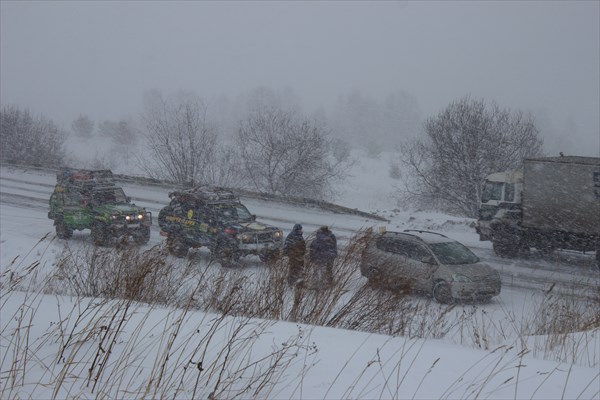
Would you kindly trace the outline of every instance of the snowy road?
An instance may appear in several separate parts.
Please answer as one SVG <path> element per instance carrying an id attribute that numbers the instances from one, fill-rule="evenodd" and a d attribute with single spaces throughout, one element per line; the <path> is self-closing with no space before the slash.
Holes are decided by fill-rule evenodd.
<path id="1" fill-rule="evenodd" d="M 504 259 L 496 256 L 488 243 L 476 242 L 474 233 L 467 234 L 459 232 L 454 236 L 451 230 L 443 232 L 464 242 L 481 258 L 498 270 L 501 274 L 504 286 L 539 291 L 551 290 L 575 296 L 598 296 L 600 281 L 600 273 L 594 263 L 594 255 L 572 252 L 556 252 L 552 259 L 544 259 L 534 252 L 526 259 Z M 49 232 L 53 233 L 52 221 L 47 218 L 48 200 L 55 183 L 55 173 L 33 170 L 24 170 L 2 167 L 0 177 L 0 201 L 2 205 L 2 264 L 6 265 L 7 255 L 16 256 L 9 247 L 14 230 L 8 227 L 13 226 L 15 230 L 22 232 L 21 222 L 25 221 L 29 226 L 26 231 L 38 232 L 38 238 Z M 339 214 L 321 210 L 314 207 L 305 207 L 250 198 L 242 198 L 243 202 L 258 219 L 282 228 L 286 234 L 295 223 L 303 223 L 305 232 L 309 233 L 324 225 L 331 226 L 338 238 L 341 245 L 345 244 L 356 232 L 367 227 L 381 225 L 380 221 L 359 216 Z M 159 186 L 147 186 L 131 183 L 123 183 L 124 190 L 134 202 L 152 212 L 156 220 L 159 210 L 168 202 L 168 192 L 173 189 Z M 156 222 L 152 227 L 151 244 L 156 244 L 163 240 Z M 74 235 L 74 240 L 88 240 L 87 232 Z M 426 224 L 416 229 L 430 229 Z"/>

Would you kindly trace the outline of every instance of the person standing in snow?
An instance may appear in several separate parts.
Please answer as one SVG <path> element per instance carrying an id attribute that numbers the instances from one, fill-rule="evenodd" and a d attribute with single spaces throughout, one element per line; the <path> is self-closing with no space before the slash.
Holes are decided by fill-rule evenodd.
<path id="1" fill-rule="evenodd" d="M 283 251 L 284 255 L 288 257 L 289 263 L 289 267 L 287 280 L 289 285 L 292 286 L 304 279 L 304 256 L 306 248 L 304 237 L 303 239 L 302 225 L 296 224 L 288 235 L 285 240 Z"/>
<path id="2" fill-rule="evenodd" d="M 335 236 L 331 230 L 327 226 L 323 226 L 316 232 L 316 236 L 310 246 L 310 260 L 314 267 L 315 279 L 316 284 L 323 287 L 330 287 L 333 283 L 333 263 L 338 254 L 337 251 L 337 241 Z"/>

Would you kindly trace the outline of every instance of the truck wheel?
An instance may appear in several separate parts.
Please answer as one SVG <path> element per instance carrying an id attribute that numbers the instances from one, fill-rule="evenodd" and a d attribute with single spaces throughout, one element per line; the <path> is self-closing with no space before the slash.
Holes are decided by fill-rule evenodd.
<path id="1" fill-rule="evenodd" d="M 539 244 L 537 248 L 537 249 L 544 259 L 552 256 L 553 252 L 557 249 L 551 244 Z"/>
<path id="2" fill-rule="evenodd" d="M 185 258 L 188 253 L 189 247 L 184 244 L 180 239 L 173 235 L 169 235 L 167 238 L 167 248 L 170 254 L 176 257 L 181 258 Z"/>
<path id="3" fill-rule="evenodd" d="M 56 227 L 55 225 L 56 232 L 56 236 L 61 239 L 68 239 L 72 237 L 73 231 L 73 230 L 68 227 L 65 222 L 61 220 L 56 222 Z"/>
<path id="4" fill-rule="evenodd" d="M 453 302 L 450 285 L 444 281 L 439 281 L 435 283 L 432 291 L 433 297 L 436 301 L 442 304 L 448 304 Z"/>
<path id="5" fill-rule="evenodd" d="M 503 257 L 510 258 L 515 257 L 518 253 L 518 247 L 510 243 L 507 243 L 495 241 L 491 244 L 493 244 L 493 249 L 496 255 Z"/>
<path id="6" fill-rule="evenodd" d="M 150 228 L 145 226 L 142 226 L 135 231 L 133 236 L 136 243 L 140 245 L 147 244 L 150 238 Z"/>
<path id="7" fill-rule="evenodd" d="M 267 251 L 269 252 L 259 253 L 259 257 L 262 262 L 266 264 L 270 264 L 276 262 L 279 258 L 279 252 L 277 251 Z"/>
<path id="8" fill-rule="evenodd" d="M 98 246 L 103 246 L 107 245 L 110 237 L 108 230 L 103 224 L 97 224 L 91 227 L 91 237 L 94 244 Z"/>

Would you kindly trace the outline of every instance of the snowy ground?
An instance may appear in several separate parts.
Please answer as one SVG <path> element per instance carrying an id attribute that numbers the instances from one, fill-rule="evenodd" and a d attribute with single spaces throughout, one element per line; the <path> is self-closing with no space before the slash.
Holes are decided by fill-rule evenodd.
<path id="1" fill-rule="evenodd" d="M 249 331 L 234 363 L 249 364 L 282 349 L 289 351 L 285 370 L 269 378 L 273 385 L 268 398 L 483 398 L 600 399 L 600 332 L 596 330 L 569 335 L 565 340 L 570 346 L 553 351 L 547 337 L 524 335 L 520 332 L 545 300 L 543 292 L 530 285 L 513 284 L 504 280 L 502 294 L 486 305 L 459 305 L 452 311 L 458 320 L 468 314 L 469 324 L 457 324 L 444 339 L 413 339 L 271 321 L 251 320 L 241 324 Z M 74 375 L 90 367 L 85 360 L 72 360 L 85 364 L 79 369 L 55 361 L 62 345 L 52 329 L 73 307 L 82 308 L 87 300 L 7 290 L 12 273 L 40 260 L 42 270 L 50 270 L 66 243 L 55 238 L 45 205 L 54 181 L 54 174 L 8 169 L 1 168 L 0 240 L 0 288 L 2 292 L 0 334 L 0 392 L 9 397 L 45 398 L 126 396 L 125 389 L 139 384 L 141 377 L 157 368 L 157 360 L 165 349 L 165 332 L 183 312 L 138 304 L 133 306 L 135 318 L 125 324 L 111 359 L 125 353 L 130 363 L 110 365 L 111 374 L 123 374 L 119 393 L 115 387 L 93 391 Z M 388 229 L 428 229 L 442 232 L 466 244 L 512 280 L 519 280 L 521 270 L 538 271 L 542 279 L 568 279 L 575 271 L 599 284 L 588 255 L 576 255 L 574 261 L 530 260 L 516 260 L 506 264 L 492 256 L 489 244 L 478 241 L 470 220 L 439 214 L 399 209 L 392 195 L 396 182 L 389 177 L 388 154 L 378 159 L 361 159 L 339 203 L 345 206 L 378 213 L 389 219 Z M 296 221 L 304 224 L 307 233 L 324 224 L 330 225 L 343 243 L 358 229 L 382 224 L 376 220 L 248 199 L 243 201 L 258 218 L 282 227 L 287 232 Z M 211 323 L 220 316 L 190 311 L 183 316 L 171 357 L 178 360 L 194 360 Z M 124 189 L 137 202 L 155 213 L 166 200 L 166 189 L 130 185 Z M 24 314 L 31 319 L 27 351 L 35 352 L 35 362 L 25 366 L 15 361 L 20 355 L 14 353 L 15 341 L 23 341 L 15 329 Z M 217 341 L 227 342 L 240 319 L 226 318 L 219 334 L 212 336 L 204 359 L 219 358 Z M 75 233 L 68 246 L 77 247 L 89 244 L 88 232 Z M 473 347 L 473 337 L 488 331 L 486 346 Z M 15 366 L 30 369 L 23 382 L 14 381 L 20 374 L 10 369 Z M 163 240 L 155 226 L 148 247 Z M 57 394 L 52 392 L 55 379 L 68 381 Z M 265 267 L 255 260 L 248 260 L 247 268 L 260 270 Z M 89 359 L 93 359 L 95 341 L 90 340 Z M 189 399 L 193 393 L 183 390 L 178 396 Z M 146 397 L 163 397 L 158 393 L 148 393 Z M 136 343 L 136 349 L 129 348 L 127 343 Z"/>

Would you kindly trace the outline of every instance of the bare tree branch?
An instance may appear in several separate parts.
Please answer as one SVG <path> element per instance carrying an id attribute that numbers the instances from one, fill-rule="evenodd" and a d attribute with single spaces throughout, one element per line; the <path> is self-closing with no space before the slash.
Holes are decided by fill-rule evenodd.
<path id="1" fill-rule="evenodd" d="M 439 116 L 428 119 L 425 123 L 426 137 L 408 142 L 400 149 L 400 160 L 407 168 L 413 180 L 405 181 L 408 200 L 429 206 L 440 207 L 447 211 L 473 217 L 477 215 L 482 184 L 486 176 L 491 173 L 519 168 L 523 159 L 541 154 L 542 144 L 533 117 L 520 111 L 512 112 L 493 103 L 488 107 L 483 100 L 473 100 L 468 95 L 450 104 Z"/>

